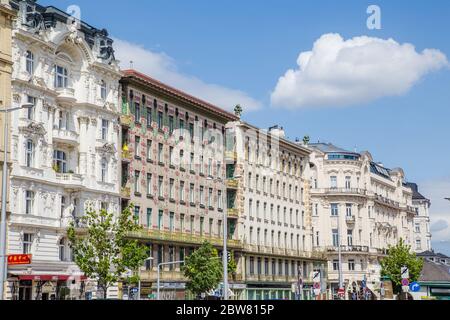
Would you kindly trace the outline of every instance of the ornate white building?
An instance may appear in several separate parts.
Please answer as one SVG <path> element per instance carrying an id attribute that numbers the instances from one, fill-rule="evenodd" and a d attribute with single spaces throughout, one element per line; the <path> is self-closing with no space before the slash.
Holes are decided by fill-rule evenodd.
<path id="1" fill-rule="evenodd" d="M 32 1 L 11 1 L 11 5 L 18 13 L 18 18 L 14 27 L 12 48 L 14 65 L 12 79 L 13 108 L 26 103 L 34 103 L 34 109 L 18 111 L 11 116 L 11 152 L 13 167 L 11 175 L 10 190 L 11 213 L 8 225 L 8 254 L 32 253 L 32 265 L 8 268 L 8 295 L 14 299 L 42 299 L 61 298 L 64 294 L 68 276 L 76 269 L 71 259 L 66 234 L 68 223 L 82 215 L 86 207 L 103 208 L 115 212 L 119 210 L 118 140 L 120 127 L 118 121 L 119 112 L 118 105 L 120 71 L 112 49 L 112 41 L 105 30 L 99 30 L 53 7 L 43 7 Z"/>
<path id="2" fill-rule="evenodd" d="M 408 186 L 413 190 L 413 194 L 412 199 L 413 206 L 416 212 L 414 219 L 414 238 L 412 246 L 412 249 L 418 253 L 431 250 L 431 238 L 430 225 L 429 208 L 431 204 L 429 199 L 425 197 L 419 192 L 418 187 L 416 183 L 408 183 Z"/>
<path id="3" fill-rule="evenodd" d="M 355 286 L 358 288 L 365 276 L 369 287 L 373 292 L 380 281 L 380 269 L 379 260 L 385 255 L 388 245 L 395 245 L 402 237 L 409 245 L 414 241 L 413 232 L 415 210 L 412 206 L 412 190 L 405 184 L 403 170 L 399 168 L 393 169 L 386 168 L 381 164 L 374 162 L 370 152 L 357 153 L 345 150 L 330 144 L 319 143 L 308 145 L 313 151 L 310 158 L 313 243 L 315 248 L 324 250 L 328 256 L 328 273 L 331 289 L 335 292 L 338 287 L 338 246 L 341 246 L 343 281 L 347 292 Z"/>

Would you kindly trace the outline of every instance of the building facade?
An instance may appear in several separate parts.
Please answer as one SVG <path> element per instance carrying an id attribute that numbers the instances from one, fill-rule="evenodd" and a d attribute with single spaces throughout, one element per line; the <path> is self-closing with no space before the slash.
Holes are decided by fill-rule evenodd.
<path id="1" fill-rule="evenodd" d="M 134 70 L 125 70 L 121 80 L 122 94 L 121 136 L 121 186 L 122 208 L 131 205 L 144 230 L 133 235 L 148 246 L 148 254 L 154 259 L 147 261 L 140 271 L 141 279 L 141 299 L 154 298 L 156 290 L 157 264 L 164 262 L 181 261 L 205 240 L 209 240 L 221 252 L 223 241 L 223 223 L 226 211 L 226 189 L 224 153 L 223 151 L 225 124 L 236 119 L 234 115 L 153 79 Z M 186 299 L 185 284 L 186 280 L 180 271 L 180 264 L 172 264 L 161 267 L 161 299 Z M 241 246 L 233 223 L 234 217 L 229 216 L 228 221 L 228 250 L 234 253 L 234 260 L 240 261 Z M 239 283 L 241 276 L 239 271 L 230 279 L 234 294 L 231 298 L 239 298 Z M 122 284 L 122 296 L 127 293 L 127 285 Z"/>
<path id="2" fill-rule="evenodd" d="M 403 170 L 399 168 L 393 169 L 385 168 L 382 164 L 374 162 L 371 154 L 367 152 L 359 153 L 348 151 L 330 144 L 318 143 L 309 145 L 312 151 L 310 159 L 313 247 L 325 251 L 328 258 L 328 273 L 331 289 L 334 294 L 337 290 L 339 285 L 339 267 L 338 248 L 341 248 L 342 266 L 342 280 L 347 292 L 354 289 L 358 291 L 364 278 L 369 289 L 376 290 L 380 280 L 380 260 L 386 253 L 389 245 L 395 245 L 401 237 L 406 243 L 410 244 L 414 241 L 413 232 L 415 210 L 412 206 L 412 190 L 405 184 Z"/>
<path id="3" fill-rule="evenodd" d="M 431 238 L 430 225 L 429 208 L 431 204 L 430 200 L 425 197 L 419 192 L 418 187 L 416 183 L 408 183 L 408 186 L 413 190 L 412 203 L 416 213 L 414 219 L 414 237 L 412 247 L 414 251 L 418 253 L 431 250 Z"/>
<path id="4" fill-rule="evenodd" d="M 13 299 L 49 299 L 82 298 L 83 291 L 89 291 L 87 284 L 82 288 L 67 290 L 68 280 L 78 270 L 72 261 L 66 234 L 67 225 L 74 219 L 76 223 L 87 208 L 106 209 L 116 213 L 120 208 L 119 155 L 117 150 L 119 143 L 119 80 L 121 75 L 113 53 L 112 42 L 106 31 L 97 29 L 81 21 L 71 18 L 68 14 L 53 7 L 43 7 L 32 1 L 11 1 L 12 7 L 17 11 L 18 17 L 14 26 L 12 47 L 14 66 L 12 77 L 12 106 L 17 107 L 25 103 L 33 103 L 35 108 L 16 112 L 12 115 L 11 140 L 12 171 L 10 185 L 11 212 L 8 228 L 8 254 L 32 254 L 32 265 L 10 267 L 8 271 L 8 296 Z M 116 294 L 113 287 L 109 294 L 112 298 Z"/>
<path id="5" fill-rule="evenodd" d="M 239 268 L 244 277 L 245 293 L 241 298 L 250 300 L 277 299 L 312 299 L 311 271 L 316 270 L 322 271 L 322 278 L 326 280 L 326 262 L 320 253 L 313 252 L 311 240 L 311 217 L 309 199 L 309 150 L 284 138 L 284 130 L 275 126 L 268 131 L 260 130 L 241 121 L 227 123 L 226 150 L 227 205 L 229 216 L 236 218 L 236 229 L 240 240 L 244 246 L 244 258 L 240 262 Z M 296 286 L 301 281 L 300 293 Z"/>

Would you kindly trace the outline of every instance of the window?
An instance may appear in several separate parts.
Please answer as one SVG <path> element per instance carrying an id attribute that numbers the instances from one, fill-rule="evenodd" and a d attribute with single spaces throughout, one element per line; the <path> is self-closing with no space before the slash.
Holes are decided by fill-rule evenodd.
<path id="1" fill-rule="evenodd" d="M 134 188 L 136 193 L 139 193 L 140 191 L 140 182 L 139 184 L 140 176 L 140 172 L 137 170 L 135 170 L 135 175 Z"/>
<path id="2" fill-rule="evenodd" d="M 339 246 L 339 239 L 338 230 L 336 229 L 332 229 L 332 238 L 333 246 L 335 247 Z"/>
<path id="3" fill-rule="evenodd" d="M 54 170 L 59 173 L 67 173 L 67 160 L 66 153 L 62 151 L 58 150 L 54 150 L 54 157 L 53 162 Z"/>
<path id="4" fill-rule="evenodd" d="M 337 177 L 335 176 L 330 176 L 330 188 L 337 188 Z"/>
<path id="5" fill-rule="evenodd" d="M 174 130 L 174 120 L 173 116 L 169 116 L 169 134 L 172 135 Z"/>
<path id="6" fill-rule="evenodd" d="M 185 201 L 184 192 L 184 185 L 185 185 L 184 181 L 180 181 L 180 188 L 179 190 L 180 194 L 179 198 L 181 198 L 178 200 L 182 201 Z"/>
<path id="7" fill-rule="evenodd" d="M 34 54 L 30 51 L 28 50 L 26 53 L 26 70 L 30 75 L 33 74 L 34 70 Z"/>
<path id="8" fill-rule="evenodd" d="M 330 203 L 331 211 L 331 215 L 334 216 L 338 216 L 338 204 L 334 203 L 332 203 L 331 205 Z"/>
<path id="9" fill-rule="evenodd" d="M 101 137 L 102 140 L 108 140 L 108 134 L 109 122 L 108 120 L 102 119 Z"/>
<path id="10" fill-rule="evenodd" d="M 353 244 L 353 230 L 347 230 L 347 240 L 348 246 L 352 246 Z"/>
<path id="11" fill-rule="evenodd" d="M 221 190 L 218 190 L 218 209 L 223 209 L 223 205 L 222 192 Z"/>
<path id="12" fill-rule="evenodd" d="M 318 216 L 319 215 L 318 208 L 318 204 L 316 204 L 318 203 L 314 204 L 314 212 L 315 216 Z"/>
<path id="13" fill-rule="evenodd" d="M 163 163 L 163 144 L 159 143 L 158 146 L 158 161 L 159 163 Z"/>
<path id="14" fill-rule="evenodd" d="M 135 122 L 138 122 L 139 124 L 141 117 L 141 113 L 140 104 L 136 102 L 135 105 Z"/>
<path id="15" fill-rule="evenodd" d="M 163 114 L 160 110 L 158 113 L 157 123 L 158 125 L 158 129 L 162 130 L 163 124 Z"/>
<path id="16" fill-rule="evenodd" d="M 34 165 L 34 144 L 32 140 L 30 139 L 29 138 L 26 142 L 26 150 L 25 157 L 26 155 L 25 164 L 28 167 L 33 167 Z"/>
<path id="17" fill-rule="evenodd" d="M 195 216 L 193 215 L 191 215 L 190 218 L 190 229 L 191 235 L 194 231 L 194 220 Z"/>
<path id="18" fill-rule="evenodd" d="M 55 70 L 55 87 L 58 88 L 67 88 L 68 86 L 68 72 L 66 68 L 56 65 Z"/>
<path id="19" fill-rule="evenodd" d="M 190 153 L 190 157 L 189 168 L 190 171 L 194 171 L 194 153 Z"/>
<path id="20" fill-rule="evenodd" d="M 185 226 L 184 224 L 185 220 L 185 216 L 184 214 L 180 214 L 180 232 L 184 232 L 185 230 Z"/>
<path id="21" fill-rule="evenodd" d="M 351 203 L 347 203 L 346 206 L 346 215 L 347 217 L 351 217 L 352 215 L 352 205 Z"/>
<path id="22" fill-rule="evenodd" d="M 59 242 L 59 257 L 60 261 L 65 261 L 65 240 L 63 237 Z"/>
<path id="23" fill-rule="evenodd" d="M 217 224 L 218 230 L 218 232 L 217 233 L 220 238 L 222 235 L 222 220 L 218 220 L 218 226 Z"/>
<path id="24" fill-rule="evenodd" d="M 31 249 L 33 240 L 33 234 L 29 233 L 24 233 L 23 236 L 23 254 L 29 254 L 31 253 Z"/>
<path id="25" fill-rule="evenodd" d="M 192 204 L 194 204 L 194 184 L 190 184 L 190 188 L 189 192 L 190 202 Z"/>
<path id="26" fill-rule="evenodd" d="M 202 174 L 204 173 L 204 160 L 203 162 L 204 158 L 202 154 L 200 157 L 199 171 L 201 175 Z"/>
<path id="27" fill-rule="evenodd" d="M 147 156 L 146 154 L 147 160 L 151 160 L 152 156 L 152 142 L 151 140 L 147 140 Z"/>
<path id="28" fill-rule="evenodd" d="M 212 207 L 213 193 L 213 189 L 211 188 L 209 188 L 208 195 L 208 207 Z"/>
<path id="29" fill-rule="evenodd" d="M 152 208 L 147 208 L 146 219 L 146 224 L 149 229 L 151 226 L 152 210 Z"/>
<path id="30" fill-rule="evenodd" d="M 141 150 L 140 142 L 140 138 L 141 137 L 137 136 L 135 138 L 135 157 L 140 158 Z"/>
<path id="31" fill-rule="evenodd" d="M 353 259 L 349 259 L 348 262 L 348 270 L 350 271 L 354 271 L 355 269 L 355 261 Z"/>
<path id="32" fill-rule="evenodd" d="M 174 193 L 173 195 L 174 189 L 174 179 L 171 178 L 169 181 L 169 197 L 170 199 L 174 199 Z"/>
<path id="33" fill-rule="evenodd" d="M 212 176 L 212 160 L 210 157 L 208 160 L 208 165 L 207 169 L 208 173 L 208 176 Z"/>
<path id="34" fill-rule="evenodd" d="M 33 120 L 34 118 L 34 114 L 36 102 L 36 98 L 31 96 L 27 96 L 27 101 L 28 103 L 33 105 L 34 106 L 30 108 L 26 108 L 27 118 L 29 120 Z"/>
<path id="35" fill-rule="evenodd" d="M 200 236 L 204 235 L 203 234 L 204 228 L 204 217 L 200 217 Z"/>
<path id="36" fill-rule="evenodd" d="M 61 199 L 60 215 L 61 219 L 64 216 L 65 206 L 66 201 L 64 196 L 62 196 Z"/>
<path id="37" fill-rule="evenodd" d="M 199 194 L 200 200 L 199 198 L 200 205 L 203 205 L 204 203 L 204 187 L 202 186 L 200 186 L 200 190 Z"/>
<path id="38" fill-rule="evenodd" d="M 189 127 L 190 139 L 193 139 L 194 137 L 194 127 L 193 123 L 189 123 Z"/>
<path id="39" fill-rule="evenodd" d="M 160 231 L 163 227 L 163 210 L 159 210 L 158 213 L 158 228 Z"/>
<path id="40" fill-rule="evenodd" d="M 34 192 L 32 191 L 27 190 L 26 192 L 25 190 L 25 213 L 28 214 L 33 214 L 34 196 Z"/>
<path id="41" fill-rule="evenodd" d="M 170 212 L 169 215 L 169 231 L 172 232 L 174 231 L 174 212 Z"/>
<path id="42" fill-rule="evenodd" d="M 171 146 L 169 146 L 169 165 L 172 166 L 173 166 L 173 149 L 175 149 Z"/>
<path id="43" fill-rule="evenodd" d="M 108 180 L 108 162 L 106 158 L 102 158 L 101 161 L 101 182 L 107 182 Z"/>
<path id="44" fill-rule="evenodd" d="M 346 176 L 345 179 L 345 187 L 346 189 L 350 189 L 351 187 L 351 178 L 350 176 Z"/>
<path id="45" fill-rule="evenodd" d="M 319 246 L 320 242 L 319 241 L 319 231 L 316 231 L 316 246 Z"/>
<path id="46" fill-rule="evenodd" d="M 333 269 L 334 271 L 338 271 L 339 269 L 339 260 L 333 260 Z"/>
<path id="47" fill-rule="evenodd" d="M 416 249 L 421 249 L 421 240 L 420 239 L 416 239 L 415 244 L 416 242 Z"/>
<path id="48" fill-rule="evenodd" d="M 100 95 L 102 100 L 106 100 L 107 94 L 107 87 L 106 82 L 102 80 L 100 86 Z"/>
<path id="49" fill-rule="evenodd" d="M 152 175 L 151 173 L 147 173 L 147 179 L 146 183 L 147 189 L 146 187 L 147 192 L 147 195 L 151 195 L 152 193 Z"/>
<path id="50" fill-rule="evenodd" d="M 420 224 L 419 223 L 415 223 L 415 232 L 420 233 Z"/>
<path id="51" fill-rule="evenodd" d="M 138 206 L 134 206 L 134 217 L 139 224 L 140 218 L 139 220 L 140 216 L 140 207 Z"/>
<path id="52" fill-rule="evenodd" d="M 146 110 L 146 119 L 147 127 L 150 127 L 152 122 L 152 109 L 149 107 L 147 107 Z"/>
<path id="53" fill-rule="evenodd" d="M 158 179 L 158 196 L 162 198 L 164 196 L 163 191 L 163 176 L 159 176 Z"/>

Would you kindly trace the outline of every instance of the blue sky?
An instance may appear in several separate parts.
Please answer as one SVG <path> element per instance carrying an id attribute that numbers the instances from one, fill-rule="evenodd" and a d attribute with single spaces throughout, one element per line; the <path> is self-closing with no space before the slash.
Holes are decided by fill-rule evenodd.
<path id="1" fill-rule="evenodd" d="M 450 128 L 450 67 L 442 67 L 425 74 L 402 94 L 382 96 L 371 101 L 361 101 L 338 107 L 333 106 L 285 108 L 275 107 L 271 101 L 271 93 L 287 70 L 298 68 L 296 61 L 300 53 L 311 50 L 315 41 L 325 34 L 338 33 L 345 40 L 358 36 L 365 36 L 384 39 L 391 38 L 401 44 L 410 42 L 418 53 L 427 48 L 437 49 L 450 59 L 450 42 L 448 38 L 450 5 L 448 1 L 321 1 L 147 1 L 129 0 L 125 2 L 113 1 L 61 0 L 55 1 L 41 0 L 39 4 L 54 5 L 63 10 L 72 3 L 81 7 L 81 19 L 99 28 L 107 28 L 112 37 L 135 44 L 152 53 L 151 59 L 169 64 L 168 68 L 176 79 L 179 74 L 201 81 L 197 89 L 209 83 L 239 91 L 239 95 L 230 94 L 228 98 L 243 97 L 238 103 L 258 104 L 259 110 L 244 112 L 244 119 L 262 128 L 280 123 L 285 129 L 287 136 L 292 139 L 308 134 L 312 141 L 327 141 L 349 149 L 369 150 L 377 161 L 381 161 L 388 167 L 403 167 L 409 180 L 418 182 L 423 193 L 432 199 L 432 226 L 435 222 L 450 224 L 450 202 L 442 200 L 444 194 L 450 195 Z M 369 30 L 366 25 L 367 16 L 366 9 L 371 3 L 381 7 L 381 30 Z M 436 249 L 450 254 L 450 227 L 432 233 Z M 155 74 L 164 77 L 165 69 L 158 69 Z M 179 79 L 173 83 L 186 83 L 186 79 Z M 126 67 L 129 61 L 122 61 Z"/>

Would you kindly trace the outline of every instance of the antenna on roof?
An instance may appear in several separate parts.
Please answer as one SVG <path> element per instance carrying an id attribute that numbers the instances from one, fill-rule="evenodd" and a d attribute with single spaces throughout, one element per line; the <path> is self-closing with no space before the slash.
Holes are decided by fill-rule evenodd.
<path id="1" fill-rule="evenodd" d="M 133 63 L 134 63 L 131 59 L 129 63 L 130 63 L 130 69 L 133 69 Z"/>
<path id="2" fill-rule="evenodd" d="M 354 149 L 355 154 L 357 151 L 357 146 L 355 144 Z"/>

